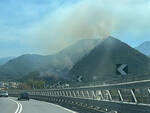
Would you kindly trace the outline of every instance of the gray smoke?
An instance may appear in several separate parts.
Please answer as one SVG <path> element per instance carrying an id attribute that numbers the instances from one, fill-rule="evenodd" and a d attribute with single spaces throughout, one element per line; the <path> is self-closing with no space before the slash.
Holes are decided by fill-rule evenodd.
<path id="1" fill-rule="evenodd" d="M 132 0 L 134 1 L 128 0 L 123 1 L 121 0 L 80 0 L 79 2 L 72 4 L 64 4 L 51 13 L 45 17 L 42 22 L 30 29 L 27 35 L 30 37 L 29 43 L 32 42 L 32 46 L 36 46 L 37 47 L 42 48 L 48 52 L 54 52 L 58 51 L 67 46 L 80 39 L 87 38 L 98 38 L 102 39 L 107 37 L 113 33 L 124 33 L 139 35 L 149 30 L 150 26 L 149 22 L 150 18 L 149 14 L 148 14 L 150 10 L 150 2 L 147 0 Z"/>

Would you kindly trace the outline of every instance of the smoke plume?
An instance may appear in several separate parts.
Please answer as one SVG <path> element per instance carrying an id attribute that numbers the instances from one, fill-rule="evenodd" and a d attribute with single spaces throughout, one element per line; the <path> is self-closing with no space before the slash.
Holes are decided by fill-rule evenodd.
<path id="1" fill-rule="evenodd" d="M 149 16 L 145 15 L 150 9 L 150 2 L 146 3 L 139 0 L 132 0 L 134 1 L 128 0 L 124 1 L 118 0 L 114 1 L 112 0 L 81 0 L 72 4 L 68 3 L 69 4 L 63 4 L 51 13 L 44 18 L 43 21 L 38 24 L 29 30 L 28 36 L 30 37 L 30 41 L 28 42 L 32 42 L 32 45 L 39 47 L 39 46 L 45 50 L 45 49 L 49 52 L 53 52 L 58 51 L 67 46 L 80 39 L 87 38 L 98 38 L 102 39 L 107 37 L 113 33 L 114 32 L 119 33 L 117 32 L 126 33 L 138 34 L 142 33 L 150 27 L 149 23 L 148 25 L 149 20 Z M 145 9 L 142 8 L 145 7 Z"/>

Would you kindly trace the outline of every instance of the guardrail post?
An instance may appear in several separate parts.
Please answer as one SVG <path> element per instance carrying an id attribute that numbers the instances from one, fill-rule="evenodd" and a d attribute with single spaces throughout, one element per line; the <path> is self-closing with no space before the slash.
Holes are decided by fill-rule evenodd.
<path id="1" fill-rule="evenodd" d="M 135 103 L 136 102 L 137 104 L 137 100 L 135 95 L 133 89 L 130 90 L 133 97 Z"/>
<path id="2" fill-rule="evenodd" d="M 92 92 L 93 98 L 94 100 L 96 96 L 94 90 Z"/>
<path id="3" fill-rule="evenodd" d="M 63 96 L 62 91 L 60 91 L 60 95 Z"/>
<path id="4" fill-rule="evenodd" d="M 150 88 L 148 88 L 148 102 L 150 105 Z"/>
<path id="5" fill-rule="evenodd" d="M 71 98 L 72 96 L 71 91 L 69 91 L 70 95 Z"/>
<path id="6" fill-rule="evenodd" d="M 108 94 L 111 101 L 112 101 L 112 97 L 109 90 L 106 90 Z"/>
<path id="7" fill-rule="evenodd" d="M 101 90 L 99 90 L 100 96 L 101 96 L 101 100 L 104 100 L 104 98 Z"/>
<path id="8" fill-rule="evenodd" d="M 83 90 L 81 91 L 82 97 L 85 97 Z"/>
<path id="9" fill-rule="evenodd" d="M 123 100 L 123 98 L 121 93 L 119 89 L 118 91 L 119 96 L 121 100 L 122 102 Z"/>
<path id="10" fill-rule="evenodd" d="M 77 95 L 77 97 L 80 97 L 80 95 L 79 91 L 76 91 Z"/>
<path id="11" fill-rule="evenodd" d="M 86 92 L 87 94 L 87 98 L 91 98 L 90 97 L 88 89 Z"/>
<path id="12" fill-rule="evenodd" d="M 74 91 L 73 92 L 73 96 L 76 97 L 76 95 Z"/>

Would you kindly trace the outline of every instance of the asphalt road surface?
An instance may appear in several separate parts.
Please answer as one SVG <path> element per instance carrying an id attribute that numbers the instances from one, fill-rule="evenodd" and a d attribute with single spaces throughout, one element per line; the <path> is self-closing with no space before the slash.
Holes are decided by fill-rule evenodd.
<path id="1" fill-rule="evenodd" d="M 17 98 L 10 98 L 12 97 L 6 98 L 0 97 L 0 113 L 77 113 L 73 111 L 57 105 L 51 103 L 40 101 L 30 99 L 29 101 L 18 101 Z"/>

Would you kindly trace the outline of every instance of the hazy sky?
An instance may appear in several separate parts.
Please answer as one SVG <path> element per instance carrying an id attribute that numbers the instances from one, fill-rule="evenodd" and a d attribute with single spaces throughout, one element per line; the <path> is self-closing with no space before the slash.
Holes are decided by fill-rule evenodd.
<path id="1" fill-rule="evenodd" d="M 150 0 L 88 0 L 0 0 L 0 57 L 15 56 L 28 53 L 45 54 L 52 54 L 71 44 L 73 42 L 80 39 L 85 38 L 104 38 L 111 35 L 127 43 L 133 47 L 137 46 L 143 42 L 150 40 Z"/>

